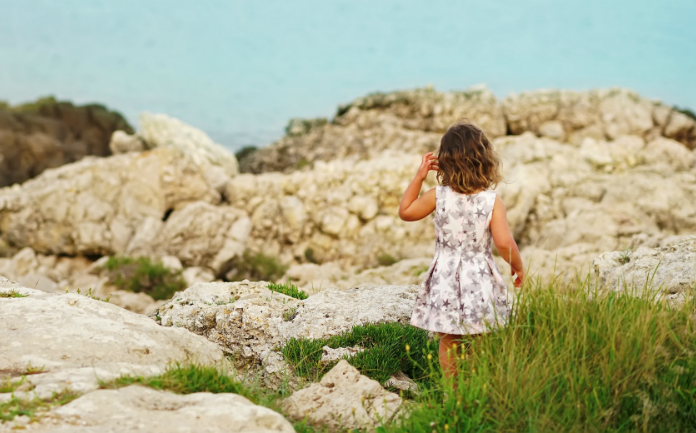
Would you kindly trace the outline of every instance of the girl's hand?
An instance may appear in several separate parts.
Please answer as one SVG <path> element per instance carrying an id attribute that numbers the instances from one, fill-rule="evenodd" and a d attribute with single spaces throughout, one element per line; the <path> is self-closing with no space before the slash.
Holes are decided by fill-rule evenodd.
<path id="1" fill-rule="evenodd" d="M 523 270 L 521 271 L 512 271 L 512 275 L 514 275 L 515 279 L 513 283 L 516 288 L 520 288 L 522 285 L 525 275 Z"/>
<path id="2" fill-rule="evenodd" d="M 429 171 L 438 171 L 439 169 L 437 162 L 437 157 L 432 153 L 434 152 L 429 152 L 424 155 L 421 162 L 420 166 L 417 172 L 416 177 L 424 181 L 427 176 Z"/>

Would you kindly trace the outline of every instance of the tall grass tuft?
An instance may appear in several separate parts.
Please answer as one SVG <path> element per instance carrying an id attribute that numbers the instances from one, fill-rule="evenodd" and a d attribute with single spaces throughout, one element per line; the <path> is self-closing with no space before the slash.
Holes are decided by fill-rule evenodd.
<path id="1" fill-rule="evenodd" d="M 496 332 L 467 340 L 470 345 L 461 358 L 455 392 L 450 382 L 422 397 L 409 417 L 404 419 L 402 426 L 392 426 L 388 431 L 428 432 L 435 431 L 479 432 L 558 431 L 694 431 L 696 427 L 696 331 L 693 300 L 675 308 L 655 300 L 654 292 L 646 291 L 640 294 L 595 291 L 580 281 L 575 287 L 562 289 L 553 285 L 528 287 L 516 301 L 515 312 L 508 326 Z"/>

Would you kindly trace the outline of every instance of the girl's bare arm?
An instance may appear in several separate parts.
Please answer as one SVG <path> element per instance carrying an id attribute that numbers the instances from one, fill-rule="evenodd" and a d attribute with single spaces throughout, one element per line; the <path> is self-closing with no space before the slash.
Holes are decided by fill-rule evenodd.
<path id="1" fill-rule="evenodd" d="M 436 158 L 432 152 L 424 155 L 422 159 L 421 164 L 416 175 L 406 190 L 401 201 L 398 214 L 401 219 L 405 221 L 416 221 L 426 217 L 435 210 L 436 202 L 436 193 L 434 188 L 428 191 L 420 197 L 418 197 L 424 180 L 430 170 L 437 171 L 438 168 Z"/>
<path id="2" fill-rule="evenodd" d="M 520 287 L 524 278 L 524 271 L 522 262 L 518 247 L 511 233 L 507 219 L 505 206 L 500 197 L 496 195 L 496 198 L 490 224 L 493 240 L 501 256 L 511 266 L 512 274 L 516 276 L 514 283 L 515 287 Z"/>

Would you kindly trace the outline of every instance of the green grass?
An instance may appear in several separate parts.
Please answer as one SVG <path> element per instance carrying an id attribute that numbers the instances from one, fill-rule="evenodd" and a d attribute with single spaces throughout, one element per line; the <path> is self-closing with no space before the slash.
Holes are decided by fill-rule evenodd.
<path id="1" fill-rule="evenodd" d="M 284 283 L 269 283 L 267 287 L 271 290 L 301 300 L 307 299 L 309 296 L 308 294 L 301 290 L 295 285 L 289 282 Z"/>
<path id="2" fill-rule="evenodd" d="M 6 402 L 0 403 L 0 421 L 5 422 L 13 420 L 17 416 L 23 415 L 28 417 L 33 420 L 37 419 L 42 412 L 46 412 L 53 407 L 64 405 L 77 398 L 79 394 L 67 391 L 56 393 L 50 398 L 46 399 L 37 399 L 24 400 L 14 396 Z"/>
<path id="3" fill-rule="evenodd" d="M 216 368 L 208 366 L 189 365 L 185 366 L 175 365 L 161 375 L 148 377 L 136 376 L 123 376 L 110 382 L 104 382 L 100 384 L 102 389 L 114 389 L 136 384 L 150 387 L 154 389 L 170 391 L 179 394 L 187 394 L 199 392 L 244 394 L 245 390 L 243 386 Z"/>
<path id="4" fill-rule="evenodd" d="M 618 262 L 622 265 L 629 263 L 631 259 L 631 252 L 632 252 L 630 248 L 626 249 L 627 250 L 622 251 L 618 259 Z"/>
<path id="5" fill-rule="evenodd" d="M 321 340 L 292 339 L 280 350 L 299 376 L 316 381 L 331 367 L 319 364 L 324 344 L 332 347 L 363 346 L 366 350 L 348 360 L 364 374 L 383 383 L 393 372 L 401 370 L 419 383 L 420 395 L 405 395 L 410 399 L 408 416 L 378 430 L 384 433 L 477 432 L 681 432 L 696 430 L 696 305 L 690 293 L 687 303 L 674 307 L 656 301 L 651 290 L 643 290 L 641 295 L 595 291 L 584 281 L 571 287 L 528 283 L 515 305 L 515 310 L 508 325 L 496 332 L 467 338 L 468 347 L 460 360 L 456 391 L 451 383 L 441 378 L 437 363 L 436 341 L 429 340 L 425 331 L 397 323 L 387 323 L 359 326 L 341 335 Z M 110 388 L 138 384 L 180 393 L 201 392 L 235 392 L 256 403 L 278 410 L 281 399 L 288 395 L 288 389 L 265 390 L 253 384 L 242 385 L 213 367 L 175 366 L 162 375 L 151 378 L 131 377 L 118 379 L 101 387 Z M 295 431 L 307 433 L 321 431 L 297 421 Z M 3 415 L 31 409 L 24 403 L 13 410 L 1 405 Z"/>
<path id="6" fill-rule="evenodd" d="M 246 279 L 252 281 L 274 281 L 280 279 L 286 271 L 287 267 L 280 264 L 276 258 L 262 253 L 253 253 L 246 251 L 243 256 L 232 263 L 230 271 L 226 273 L 230 281 L 240 281 Z"/>
<path id="7" fill-rule="evenodd" d="M 146 257 L 135 258 L 118 256 L 114 256 L 109 258 L 104 267 L 108 272 L 110 283 L 121 289 L 138 293 L 141 292 L 149 295 L 156 300 L 166 300 L 171 298 L 174 293 L 185 289 L 187 285 L 180 272 L 169 269 L 159 262 L 155 262 Z"/>
<path id="8" fill-rule="evenodd" d="M 461 432 L 532 432 L 561 431 L 565 432 L 692 431 L 696 428 L 696 331 L 693 300 L 674 310 L 654 300 L 649 292 L 639 297 L 614 293 L 596 293 L 581 283 L 571 290 L 562 290 L 553 286 L 529 288 L 518 301 L 515 314 L 507 328 L 472 340 L 469 354 L 461 361 L 456 393 L 446 384 L 425 394 L 401 427 L 392 427 L 387 431 L 410 432 L 452 431 Z"/>
<path id="9" fill-rule="evenodd" d="M 397 261 L 399 261 L 389 254 L 384 253 L 386 254 L 382 254 L 377 257 L 378 264 L 381 266 L 390 266 L 396 263 Z"/>
<path id="10" fill-rule="evenodd" d="M 306 379 L 317 380 L 335 365 L 335 362 L 324 365 L 320 362 L 324 345 L 334 348 L 360 346 L 366 350 L 348 359 L 348 362 L 359 370 L 365 375 L 383 383 L 393 374 L 400 370 L 417 381 L 430 381 L 430 369 L 427 355 L 431 353 L 431 358 L 436 355 L 436 346 L 429 340 L 427 332 L 411 326 L 398 323 L 381 323 L 354 327 L 348 332 L 326 339 L 290 339 L 281 350 L 286 360 L 294 367 L 297 374 Z M 405 350 L 408 344 L 409 350 Z"/>
<path id="11" fill-rule="evenodd" d="M 278 390 L 263 389 L 257 384 L 243 384 L 223 371 L 211 366 L 191 365 L 174 364 L 166 372 L 160 375 L 148 377 L 138 376 L 123 376 L 112 381 L 99 383 L 101 389 L 115 389 L 132 385 L 140 385 L 159 390 L 163 390 L 181 394 L 188 394 L 200 392 L 221 393 L 232 393 L 240 395 L 257 404 L 279 410 L 281 398 L 287 397 L 290 393 L 284 383 Z"/>
<path id="12" fill-rule="evenodd" d="M 0 298 L 18 298 L 27 297 L 28 295 L 21 294 L 21 293 L 14 289 L 8 292 L 0 292 Z"/>

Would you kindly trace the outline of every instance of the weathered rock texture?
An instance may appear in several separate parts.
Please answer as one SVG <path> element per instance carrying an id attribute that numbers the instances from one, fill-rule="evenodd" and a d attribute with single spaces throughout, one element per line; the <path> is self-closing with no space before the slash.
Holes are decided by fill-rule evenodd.
<path id="1" fill-rule="evenodd" d="M 318 426 L 326 426 L 331 430 L 346 429 L 373 429 L 392 420 L 400 410 L 403 401 L 398 395 L 384 390 L 378 382 L 362 375 L 346 361 L 342 360 L 323 377 L 319 383 L 315 383 L 306 388 L 295 392 L 283 402 L 283 408 L 289 417 L 297 419 L 306 419 L 311 423 Z"/>
<path id="2" fill-rule="evenodd" d="M 633 251 L 628 250 L 603 253 L 593 261 L 594 270 L 599 284 L 610 289 L 621 291 L 625 290 L 641 292 L 645 289 L 653 290 L 658 289 L 667 294 L 679 294 L 696 288 L 696 236 L 690 236 L 680 242 L 668 246 L 655 248 L 641 247 Z"/>
<path id="3" fill-rule="evenodd" d="M 179 395 L 138 386 L 130 386 L 116 390 L 100 390 L 89 393 L 53 411 L 36 426 L 32 426 L 32 431 L 103 433 L 146 432 L 162 431 L 179 433 L 198 432 L 221 433 L 225 432 L 264 433 L 291 433 L 295 431 L 291 424 L 279 414 L 267 408 L 255 405 L 242 396 L 231 394 L 196 393 L 187 395 Z"/>
<path id="4" fill-rule="evenodd" d="M 353 288 L 347 290 L 327 289 L 302 301 L 268 290 L 265 283 L 240 282 L 236 283 L 217 283 L 197 284 L 178 294 L 152 314 L 164 327 L 183 327 L 218 344 L 230 353 L 235 354 L 238 362 L 259 364 L 289 339 L 302 337 L 316 339 L 336 335 L 349 330 L 356 325 L 380 322 L 409 322 L 418 286 L 386 286 Z"/>
<path id="5" fill-rule="evenodd" d="M 186 155 L 174 148 L 162 148 L 147 152 L 119 155 L 106 158 L 86 158 L 81 161 L 44 172 L 38 177 L 20 186 L 0 190 L 0 232 L 9 243 L 18 247 L 30 246 L 39 253 L 104 255 L 115 253 L 134 254 L 152 247 L 171 213 L 182 209 L 188 204 L 199 201 L 216 204 L 220 202 L 220 194 L 208 184 L 200 168 Z M 224 208 L 213 208 L 219 212 L 224 212 Z"/>
<path id="6" fill-rule="evenodd" d="M 626 89 L 600 89 L 581 92 L 562 90 L 541 90 L 512 95 L 499 102 L 486 88 L 475 88 L 464 92 L 439 93 L 431 89 L 422 89 L 370 95 L 340 107 L 333 121 L 293 119 L 288 126 L 286 137 L 245 157 L 241 167 L 243 172 L 293 171 L 317 160 L 325 161 L 344 158 L 369 159 L 387 149 L 410 153 L 423 153 L 436 150 L 442 133 L 458 119 L 465 118 L 480 126 L 491 139 L 508 134 L 518 135 L 527 132 L 578 145 L 587 137 L 599 140 L 613 140 L 625 135 L 636 135 L 648 141 L 660 135 L 679 141 L 692 150 L 696 145 L 696 120 L 688 113 L 642 97 Z"/>
<path id="7" fill-rule="evenodd" d="M 238 163 L 234 155 L 222 146 L 213 142 L 211 138 L 201 130 L 176 119 L 163 114 L 156 114 L 144 113 L 140 115 L 140 128 L 139 135 L 145 143 L 146 148 L 150 149 L 158 147 L 172 147 L 182 150 L 192 158 L 197 164 L 204 168 L 215 167 L 219 168 L 228 176 L 235 176 L 238 172 Z"/>
<path id="8" fill-rule="evenodd" d="M 44 369 L 40 373 L 27 376 L 29 383 L 34 386 L 32 394 L 46 399 L 54 393 L 67 389 L 82 393 L 98 389 L 98 380 L 109 380 L 124 374 L 150 375 L 161 374 L 171 362 L 187 363 L 192 362 L 213 365 L 224 362 L 223 353 L 218 346 L 183 329 L 161 327 L 145 316 L 133 313 L 113 305 L 75 294 L 55 295 L 23 287 L 0 277 L 0 293 L 15 291 L 28 296 L 16 298 L 0 298 L 0 361 L 0 375 L 19 378 L 29 367 Z"/>
<path id="9" fill-rule="evenodd" d="M 578 92 L 563 90 L 541 90 L 512 95 L 502 101 L 509 132 L 516 135 L 529 131 L 548 137 L 578 145 L 587 137 L 599 140 L 614 140 L 624 135 L 635 135 L 649 140 L 660 135 L 677 140 L 692 149 L 696 146 L 696 120 L 673 108 L 654 101 L 648 100 L 629 90 L 617 88 Z"/>
<path id="10" fill-rule="evenodd" d="M 236 177 L 228 183 L 225 196 L 234 207 L 244 210 L 251 217 L 251 235 L 247 243 L 247 249 L 277 256 L 285 263 L 304 261 L 309 257 L 320 262 L 339 261 L 343 264 L 376 265 L 378 256 L 388 254 L 398 259 L 422 256 L 432 250 L 434 243 L 432 224 L 428 219 L 415 224 L 402 221 L 397 216 L 399 200 L 419 162 L 419 155 L 386 153 L 370 160 L 360 161 L 335 160 L 328 163 L 318 162 L 311 171 L 300 171 L 288 174 L 271 173 L 260 175 L 245 174 Z M 431 178 L 427 186 L 435 186 Z"/>
<path id="11" fill-rule="evenodd" d="M 120 130 L 133 133 L 132 129 L 121 115 L 96 104 L 76 106 L 68 102 L 59 102 L 52 98 L 44 98 L 36 102 L 16 107 L 0 107 L 0 187 L 20 183 L 38 175 L 46 169 L 56 167 L 79 160 L 88 155 L 105 156 L 110 154 L 109 141 L 113 131 Z"/>

